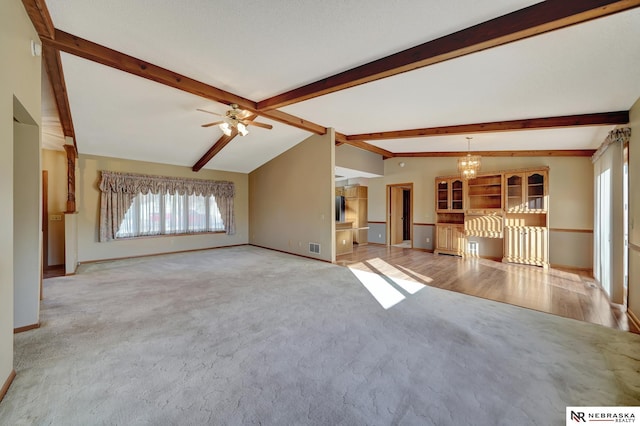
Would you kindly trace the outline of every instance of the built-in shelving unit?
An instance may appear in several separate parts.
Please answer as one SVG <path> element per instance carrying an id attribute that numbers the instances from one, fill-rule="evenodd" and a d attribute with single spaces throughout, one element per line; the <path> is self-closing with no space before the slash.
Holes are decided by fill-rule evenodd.
<path id="1" fill-rule="evenodd" d="M 480 211 L 481 213 L 487 210 L 502 210 L 502 174 L 493 175 L 479 176 L 468 181 L 467 185 L 468 189 L 467 193 L 468 195 L 467 212 Z"/>
<path id="2" fill-rule="evenodd" d="M 548 167 L 541 168 L 494 172 L 482 174 L 465 182 L 459 177 L 439 177 L 435 179 L 436 205 L 436 236 L 435 253 L 443 253 L 467 256 L 466 244 L 469 237 L 503 239 L 503 261 L 548 267 Z"/>

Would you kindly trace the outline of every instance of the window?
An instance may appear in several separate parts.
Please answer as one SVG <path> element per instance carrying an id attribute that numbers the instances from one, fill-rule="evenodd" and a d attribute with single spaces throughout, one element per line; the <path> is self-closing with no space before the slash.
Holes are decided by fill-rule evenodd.
<path id="1" fill-rule="evenodd" d="M 221 232 L 226 231 L 214 196 L 167 194 L 144 194 L 138 193 L 134 198 L 122 222 L 116 235 L 117 238 L 122 238 L 155 235 L 209 232 Z"/>
<path id="2" fill-rule="evenodd" d="M 235 234 L 234 204 L 235 188 L 234 182 L 148 175 L 107 171 L 101 171 L 102 176 L 99 186 L 101 192 L 100 209 L 99 242 L 105 242 L 120 238 L 130 238 L 136 236 L 209 232 L 223 232 L 229 235 Z"/>

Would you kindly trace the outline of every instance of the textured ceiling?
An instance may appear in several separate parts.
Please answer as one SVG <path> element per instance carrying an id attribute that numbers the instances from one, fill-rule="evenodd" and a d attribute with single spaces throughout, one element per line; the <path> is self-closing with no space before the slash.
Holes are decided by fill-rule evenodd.
<path id="1" fill-rule="evenodd" d="M 464 1 L 277 1 L 213 2 L 204 0 L 185 2 L 164 0 L 124 1 L 48 0 L 48 6 L 56 28 L 256 101 L 535 3 L 511 0 L 488 2 Z M 288 106 L 282 110 L 346 134 L 624 110 L 640 97 L 640 47 L 640 10 L 636 9 L 610 16 Z M 199 125 L 212 120 L 195 108 L 224 112 L 225 106 L 63 53 L 62 58 L 79 152 L 192 166 L 222 134 L 216 127 L 204 129 Z M 247 173 L 307 137 L 309 133 L 272 121 L 274 130 L 254 128 L 247 137 L 237 137 L 205 167 Z M 474 150 L 594 149 L 612 127 L 527 131 L 474 135 Z M 464 136 L 369 142 L 394 152 L 467 150 Z"/>

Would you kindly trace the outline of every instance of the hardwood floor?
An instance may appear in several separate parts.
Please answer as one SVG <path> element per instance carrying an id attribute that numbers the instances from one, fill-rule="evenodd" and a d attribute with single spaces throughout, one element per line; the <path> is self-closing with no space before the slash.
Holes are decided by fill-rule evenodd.
<path id="1" fill-rule="evenodd" d="M 575 272 L 503 263 L 484 259 L 463 259 L 454 256 L 438 255 L 419 250 L 370 244 L 365 246 L 354 246 L 353 253 L 337 256 L 337 264 L 357 269 L 379 273 L 392 278 L 410 277 L 417 281 L 430 286 L 493 300 L 622 330 L 638 332 L 620 309 L 611 306 L 605 292 L 585 273 Z"/>
<path id="2" fill-rule="evenodd" d="M 64 276 L 65 274 L 65 265 L 52 265 L 54 266 L 49 266 L 43 270 L 43 277 L 44 279 L 57 277 Z"/>

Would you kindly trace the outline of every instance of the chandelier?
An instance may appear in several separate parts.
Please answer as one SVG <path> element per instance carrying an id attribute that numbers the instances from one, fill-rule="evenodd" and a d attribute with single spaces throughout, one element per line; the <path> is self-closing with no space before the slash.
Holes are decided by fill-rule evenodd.
<path id="1" fill-rule="evenodd" d="M 470 148 L 470 142 L 473 137 L 466 137 L 467 141 L 468 148 L 468 152 L 466 156 L 458 158 L 458 171 L 464 179 L 470 179 L 476 177 L 476 176 L 480 169 L 481 161 L 481 157 L 478 155 L 471 155 Z"/>

